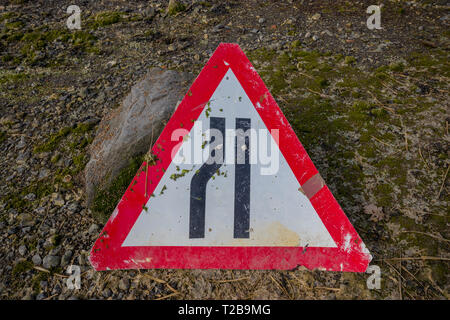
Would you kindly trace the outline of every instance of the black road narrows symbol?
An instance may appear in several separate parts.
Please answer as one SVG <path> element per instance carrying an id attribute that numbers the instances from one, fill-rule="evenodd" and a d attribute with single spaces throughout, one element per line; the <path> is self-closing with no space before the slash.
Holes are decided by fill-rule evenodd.
<path id="1" fill-rule="evenodd" d="M 222 140 L 222 158 L 220 163 L 215 162 L 211 164 L 208 164 L 209 161 L 203 164 L 199 170 L 194 175 L 191 181 L 190 190 L 190 205 L 189 238 L 204 238 L 205 230 L 205 213 L 206 187 L 207 183 L 217 170 L 222 166 L 225 152 L 225 144 Z M 225 137 L 225 118 L 211 117 L 210 120 L 210 129 L 214 129 L 218 130 L 222 133 L 222 137 Z M 210 156 L 214 157 L 216 150 L 212 147 Z M 214 142 L 213 139 L 210 144 Z"/>
<path id="2" fill-rule="evenodd" d="M 251 126 L 251 120 L 244 118 L 237 118 L 236 121 L 235 156 L 235 190 L 234 213 L 234 238 L 249 238 L 250 216 L 250 181 L 249 142 L 250 138 L 245 133 Z M 244 157 L 244 159 L 239 159 L 239 157 Z"/>
<path id="3" fill-rule="evenodd" d="M 249 154 L 250 138 L 246 134 L 247 130 L 251 128 L 251 119 L 243 118 L 236 118 L 236 125 L 235 150 L 235 178 L 234 221 L 234 238 L 249 238 L 250 216 L 250 171 Z M 211 148 L 210 158 L 216 158 L 216 162 L 210 163 L 208 161 L 202 165 L 192 178 L 190 188 L 190 208 L 189 231 L 189 238 L 204 238 L 205 234 L 205 214 L 206 192 L 206 185 L 211 178 L 223 164 L 225 155 L 225 141 L 222 141 L 222 155 L 218 160 L 215 154 L 216 150 Z M 215 129 L 220 131 L 223 137 L 225 137 L 225 118 L 210 117 L 210 129 Z M 211 146 L 214 140 L 209 141 Z"/>

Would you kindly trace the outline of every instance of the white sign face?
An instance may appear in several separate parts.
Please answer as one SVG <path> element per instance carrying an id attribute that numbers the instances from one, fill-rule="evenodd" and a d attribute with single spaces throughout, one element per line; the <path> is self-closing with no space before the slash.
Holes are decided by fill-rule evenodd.
<path id="1" fill-rule="evenodd" d="M 336 247 L 335 243 L 307 197 L 299 191 L 300 185 L 278 147 L 277 143 L 267 129 L 264 123 L 230 67 L 205 108 L 181 146 L 167 170 L 122 245 L 127 247 L 142 246 L 271 246 L 294 247 Z M 218 158 L 223 158 L 223 163 L 205 167 L 205 161 L 214 154 Z M 237 139 L 233 135 L 238 128 L 244 131 L 249 128 L 253 129 L 247 138 Z M 217 137 L 212 141 L 207 129 L 213 129 L 225 133 L 221 142 Z M 244 154 L 249 154 L 243 163 L 236 160 L 237 154 Z M 196 175 L 209 170 L 211 175 L 203 180 Z M 212 153 L 206 142 L 210 142 Z"/>

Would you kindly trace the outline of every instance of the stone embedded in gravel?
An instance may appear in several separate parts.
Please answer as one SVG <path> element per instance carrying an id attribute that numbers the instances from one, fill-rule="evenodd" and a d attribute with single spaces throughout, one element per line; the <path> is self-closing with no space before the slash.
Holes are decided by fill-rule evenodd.
<path id="1" fill-rule="evenodd" d="M 79 212 L 81 209 L 80 205 L 76 202 L 73 202 L 69 204 L 67 208 L 70 212 L 75 213 Z"/>
<path id="2" fill-rule="evenodd" d="M 122 278 L 121 280 L 120 278 L 119 285 L 119 289 L 125 291 L 129 289 L 130 285 L 129 279 L 127 278 Z"/>
<path id="3" fill-rule="evenodd" d="M 35 296 L 34 296 L 33 292 L 29 291 L 31 292 L 27 292 L 23 297 L 22 300 L 34 300 Z"/>
<path id="4" fill-rule="evenodd" d="M 24 199 L 30 201 L 34 201 L 36 199 L 36 195 L 34 193 L 30 193 L 26 195 L 25 194 Z"/>
<path id="5" fill-rule="evenodd" d="M 43 168 L 45 169 L 40 170 L 38 177 L 39 180 L 42 180 L 46 178 L 50 175 L 50 170 Z"/>
<path id="6" fill-rule="evenodd" d="M 24 213 L 19 216 L 20 225 L 21 227 L 25 227 L 32 226 L 34 223 L 32 215 L 27 213 Z"/>
<path id="7" fill-rule="evenodd" d="M 26 246 L 25 245 L 21 245 L 18 250 L 20 255 L 23 256 L 26 254 L 27 250 Z"/>
<path id="8" fill-rule="evenodd" d="M 311 18 L 311 19 L 315 21 L 316 21 L 320 19 L 321 18 L 321 14 L 319 13 L 314 14 Z"/>
<path id="9" fill-rule="evenodd" d="M 64 199 L 62 198 L 61 194 L 57 193 L 52 193 L 51 198 L 52 198 L 52 202 L 57 206 L 63 206 L 65 203 Z"/>
<path id="10" fill-rule="evenodd" d="M 89 227 L 88 232 L 88 233 L 92 235 L 92 234 L 96 234 L 98 232 L 99 228 L 99 226 L 97 224 L 93 224 Z"/>
<path id="11" fill-rule="evenodd" d="M 36 298 L 36 300 L 42 300 L 46 298 L 48 296 L 44 293 L 39 293 Z"/>
<path id="12" fill-rule="evenodd" d="M 51 269 L 50 268 L 59 266 L 61 259 L 59 256 L 48 255 L 44 257 L 43 262 L 43 267 L 47 269 Z"/>
<path id="13" fill-rule="evenodd" d="M 34 265 L 39 266 L 42 262 L 42 258 L 37 254 L 36 254 L 32 257 L 32 261 Z"/>
<path id="14" fill-rule="evenodd" d="M 81 98 L 86 98 L 89 92 L 89 88 L 88 87 L 85 87 L 81 88 L 81 89 L 79 94 Z"/>
<path id="15" fill-rule="evenodd" d="M 130 92 L 123 101 L 120 107 L 108 113 L 100 123 L 96 137 L 90 147 L 90 160 L 87 164 L 85 170 L 86 193 L 87 203 L 90 204 L 94 197 L 96 188 L 107 186 L 128 163 L 130 159 L 149 150 L 152 137 L 156 140 L 162 128 L 162 122 L 170 117 L 177 104 L 183 97 L 193 77 L 189 74 L 171 70 L 165 70 L 158 68 L 151 68 L 143 79 L 133 86 Z"/>
<path id="16" fill-rule="evenodd" d="M 71 260 L 73 254 L 72 250 L 67 250 L 62 257 L 61 262 L 61 266 L 63 267 L 69 264 Z"/>
<path id="17" fill-rule="evenodd" d="M 46 281 L 40 281 L 39 284 L 42 290 L 47 290 L 48 286 L 48 282 Z"/>
<path id="18" fill-rule="evenodd" d="M 112 291 L 108 288 L 107 288 L 105 289 L 104 289 L 102 293 L 103 297 L 107 298 L 111 296 L 112 295 Z"/>

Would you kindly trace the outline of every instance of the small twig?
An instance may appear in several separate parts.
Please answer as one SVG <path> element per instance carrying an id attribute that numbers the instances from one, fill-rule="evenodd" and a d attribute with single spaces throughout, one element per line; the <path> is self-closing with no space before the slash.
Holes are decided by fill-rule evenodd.
<path id="1" fill-rule="evenodd" d="M 424 285 L 410 272 L 407 268 L 402 265 L 401 268 L 409 274 L 423 289 L 424 287 Z"/>
<path id="2" fill-rule="evenodd" d="M 51 271 L 42 267 L 36 266 L 32 267 L 36 270 L 47 273 L 51 274 Z M 64 275 L 56 273 L 54 273 L 52 274 L 63 278 L 68 278 L 69 276 Z"/>
<path id="3" fill-rule="evenodd" d="M 181 294 L 179 292 L 175 292 L 170 294 L 169 294 L 165 296 L 155 299 L 153 300 L 161 300 L 166 299 L 175 295 Z"/>
<path id="4" fill-rule="evenodd" d="M 145 198 L 147 198 L 147 188 L 148 172 L 148 163 L 146 160 L 146 167 L 145 182 Z"/>
<path id="5" fill-rule="evenodd" d="M 339 288 L 323 287 L 312 287 L 315 289 L 322 289 L 331 291 L 335 291 L 336 292 L 342 290 Z"/>
<path id="6" fill-rule="evenodd" d="M 402 260 L 399 260 L 399 267 L 400 265 L 399 272 L 399 286 L 400 300 L 403 300 L 402 289 L 402 276 L 401 272 L 402 268 Z M 400 259 L 402 256 L 400 251 L 400 253 Z"/>
<path id="7" fill-rule="evenodd" d="M 383 82 L 381 82 L 382 85 L 392 93 L 397 96 L 399 95 L 398 92 L 391 88 Z"/>
<path id="8" fill-rule="evenodd" d="M 386 261 L 382 261 L 385 262 L 392 270 L 396 271 L 395 272 L 399 277 L 398 279 L 392 278 L 396 282 L 400 285 L 401 285 L 401 280 L 403 279 L 406 283 L 406 280 L 396 268 Z M 401 292 L 401 287 L 400 290 L 400 297 L 402 293 Z M 399 259 L 401 259 L 400 257 Z"/>
<path id="9" fill-rule="evenodd" d="M 149 275 L 144 275 L 148 277 L 152 280 L 161 284 L 163 284 L 167 286 L 173 293 L 179 293 L 179 291 L 175 289 L 171 286 L 170 285 L 167 281 L 157 278 L 153 277 Z"/>
<path id="10" fill-rule="evenodd" d="M 47 218 L 49 214 L 49 209 L 47 204 L 46 209 L 47 211 L 45 216 L 44 218 L 40 223 L 36 229 L 36 230 L 40 230 L 39 229 L 44 221 L 46 221 Z"/>
<path id="11" fill-rule="evenodd" d="M 305 73 L 304 73 L 300 71 L 298 71 L 298 73 L 312 80 L 314 80 L 314 77 Z M 300 61 L 297 65 L 297 69 L 299 69 L 299 67 Z"/>
<path id="12" fill-rule="evenodd" d="M 326 98 L 331 99 L 331 97 L 327 95 L 313 90 L 309 88 L 307 88 L 307 90 L 313 93 L 318 95 L 323 98 Z"/>
<path id="13" fill-rule="evenodd" d="M 420 144 L 418 148 L 419 148 L 419 154 L 421 158 L 425 164 L 428 170 L 429 168 L 428 163 L 427 163 L 422 154 L 420 146 Z"/>
<path id="14" fill-rule="evenodd" d="M 145 276 L 156 282 L 163 284 L 164 284 L 167 282 L 163 280 L 149 275 L 143 275 Z"/>
<path id="15" fill-rule="evenodd" d="M 251 277 L 240 277 L 242 278 L 231 279 L 217 280 L 211 279 L 210 281 L 214 282 L 215 283 L 224 283 L 235 282 L 245 280 L 247 280 Z"/>
<path id="16" fill-rule="evenodd" d="M 55 294 L 53 295 L 43 299 L 44 300 L 50 300 L 50 299 L 55 297 L 59 295 L 57 294 Z"/>
<path id="17" fill-rule="evenodd" d="M 447 165 L 447 169 L 441 185 L 438 195 L 436 199 L 437 200 L 438 200 L 443 189 L 445 182 L 450 166 L 450 165 Z"/>
<path id="18" fill-rule="evenodd" d="M 291 274 L 299 283 L 308 288 L 308 290 L 311 290 L 312 288 L 307 282 L 302 279 L 300 279 L 296 276 L 294 275 L 296 274 L 291 273 Z"/>
<path id="19" fill-rule="evenodd" d="M 450 242 L 450 240 L 446 239 L 442 237 L 438 236 L 428 233 L 417 231 L 401 231 L 401 233 L 414 233 L 426 235 L 433 238 L 443 241 Z"/>
<path id="20" fill-rule="evenodd" d="M 381 143 L 395 148 L 395 146 L 389 143 L 383 141 L 379 139 L 372 135 L 371 136 L 371 137 Z"/>
<path id="21" fill-rule="evenodd" d="M 290 297 L 292 299 L 291 295 L 287 292 L 287 291 L 282 285 L 278 283 L 278 281 L 274 279 L 271 275 L 269 275 L 272 281 L 286 294 L 286 296 Z"/>
<path id="22" fill-rule="evenodd" d="M 404 261 L 409 260 L 435 260 L 450 261 L 450 258 L 440 257 L 422 256 L 420 257 L 411 257 L 393 258 L 383 258 L 375 260 L 376 261 L 393 261 L 400 260 Z"/>
<path id="23" fill-rule="evenodd" d="M 408 142 L 407 135 L 406 126 L 403 125 L 403 123 L 402 119 L 400 119 L 401 125 L 402 126 L 404 130 L 405 144 L 406 151 L 408 151 Z"/>
<path id="24" fill-rule="evenodd" d="M 379 100 L 371 91 L 368 91 L 369 93 L 378 104 L 383 108 L 393 113 L 395 113 L 394 109 L 390 108 L 386 106 L 382 103 Z"/>

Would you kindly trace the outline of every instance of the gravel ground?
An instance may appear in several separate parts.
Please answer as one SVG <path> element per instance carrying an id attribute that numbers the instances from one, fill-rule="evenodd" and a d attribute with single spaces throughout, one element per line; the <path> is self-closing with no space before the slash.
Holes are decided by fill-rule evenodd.
<path id="1" fill-rule="evenodd" d="M 15 0 L 0 3 L 0 240 L 0 298 L 5 299 L 383 299 L 449 299 L 449 250 L 448 191 L 449 145 L 448 124 L 450 120 L 448 97 L 450 71 L 448 61 L 450 15 L 447 1 L 384 1 L 381 30 L 369 30 L 366 26 L 368 1 L 185 1 L 174 10 L 167 12 L 168 1 L 78 1 L 82 20 L 80 31 L 70 31 L 66 27 L 68 1 L 37 1 Z M 365 286 L 368 275 L 300 269 L 286 271 L 190 270 L 142 270 L 95 272 L 86 259 L 104 221 L 87 208 L 84 201 L 83 169 L 88 160 L 87 150 L 95 135 L 97 125 L 103 116 L 118 106 L 133 84 L 153 66 L 188 71 L 196 75 L 220 42 L 236 42 L 243 48 L 274 96 L 330 188 L 374 257 L 373 263 L 381 267 L 381 290 L 370 290 Z M 65 270 L 70 263 L 81 266 L 81 290 L 67 289 Z"/>

